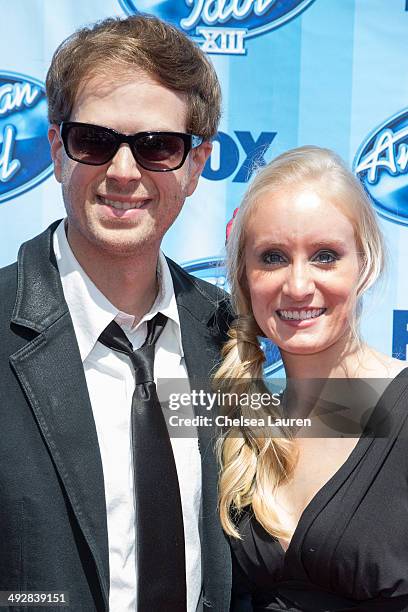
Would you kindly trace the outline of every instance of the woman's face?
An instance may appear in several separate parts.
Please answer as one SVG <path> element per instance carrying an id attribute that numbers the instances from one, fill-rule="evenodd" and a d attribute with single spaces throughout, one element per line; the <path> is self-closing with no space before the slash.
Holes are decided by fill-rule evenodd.
<path id="1" fill-rule="evenodd" d="M 331 197 L 311 186 L 303 186 L 284 190 L 275 193 L 265 193 L 260 196 L 248 221 L 244 253 L 247 283 L 255 319 L 265 335 L 274 341 L 282 351 L 297 354 L 311 354 L 323 351 L 337 342 L 350 328 L 349 319 L 355 308 L 355 290 L 359 279 L 360 261 L 352 223 L 336 205 Z"/>

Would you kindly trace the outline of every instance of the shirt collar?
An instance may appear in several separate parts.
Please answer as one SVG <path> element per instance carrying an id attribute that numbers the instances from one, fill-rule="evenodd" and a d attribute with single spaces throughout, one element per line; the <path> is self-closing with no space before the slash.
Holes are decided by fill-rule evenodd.
<path id="1" fill-rule="evenodd" d="M 77 339 L 82 361 L 83 363 L 92 350 L 100 335 L 110 322 L 114 319 L 122 326 L 125 331 L 134 331 L 146 321 L 150 320 L 159 312 L 165 314 L 173 323 L 173 327 L 177 337 L 180 357 L 183 357 L 179 316 L 170 269 L 164 255 L 160 250 L 158 261 L 158 269 L 159 291 L 153 306 L 135 326 L 133 315 L 119 311 L 96 286 L 83 269 L 72 252 L 65 233 L 64 221 L 62 221 L 54 232 L 53 245 L 65 297 L 71 316 Z"/>

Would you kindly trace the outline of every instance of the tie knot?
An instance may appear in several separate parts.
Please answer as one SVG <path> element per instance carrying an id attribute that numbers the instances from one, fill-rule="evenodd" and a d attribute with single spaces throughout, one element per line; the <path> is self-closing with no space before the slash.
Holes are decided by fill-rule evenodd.
<path id="1" fill-rule="evenodd" d="M 136 384 L 150 382 L 154 382 L 153 371 L 155 347 L 156 342 L 164 328 L 167 321 L 167 317 L 161 313 L 157 313 L 152 319 L 147 322 L 147 334 L 145 342 L 142 347 L 134 351 L 131 343 L 122 328 L 114 320 L 108 325 L 98 338 L 100 342 L 113 350 L 129 356 L 135 370 Z"/>
<path id="2" fill-rule="evenodd" d="M 155 348 L 154 344 L 145 344 L 137 350 L 132 352 L 130 356 L 135 372 L 135 380 L 136 384 L 140 384 L 154 381 L 154 372 L 153 368 Z"/>

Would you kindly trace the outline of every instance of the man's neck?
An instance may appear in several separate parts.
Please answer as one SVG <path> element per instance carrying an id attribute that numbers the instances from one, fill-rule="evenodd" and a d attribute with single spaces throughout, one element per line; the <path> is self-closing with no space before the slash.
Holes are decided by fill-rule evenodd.
<path id="1" fill-rule="evenodd" d="M 136 323 L 150 310 L 158 294 L 157 263 L 157 257 L 153 266 L 148 266 L 143 262 L 133 261 L 131 267 L 118 269 L 114 267 L 109 267 L 104 266 L 102 269 L 97 266 L 84 265 L 80 262 L 82 266 L 87 274 L 98 288 L 113 305 L 121 311 L 134 316 Z"/>
<path id="2" fill-rule="evenodd" d="M 156 248 L 142 249 L 144 253 L 122 254 L 115 254 L 99 249 L 87 249 L 86 252 L 70 240 L 70 235 L 68 231 L 68 241 L 75 257 L 85 272 L 96 286 L 118 310 L 134 316 L 136 323 L 150 310 L 157 296 L 159 287 L 157 275 L 157 269 L 159 253 L 159 244 Z"/>

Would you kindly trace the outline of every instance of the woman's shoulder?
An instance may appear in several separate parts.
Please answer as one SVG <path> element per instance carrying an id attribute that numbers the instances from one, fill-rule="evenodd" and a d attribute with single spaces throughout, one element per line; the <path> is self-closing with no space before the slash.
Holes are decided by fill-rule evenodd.
<path id="1" fill-rule="evenodd" d="M 404 361 L 397 359 L 392 358 L 389 366 L 390 374 L 390 378 L 394 378 L 404 370 L 408 368 L 408 361 Z M 408 374 L 408 370 L 407 371 L 407 376 Z"/>
<path id="2" fill-rule="evenodd" d="M 364 362 L 360 367 L 360 376 L 364 378 L 375 378 L 392 379 L 396 377 L 404 370 L 408 368 L 408 361 L 394 358 L 379 351 L 369 346 L 365 356 Z"/>

